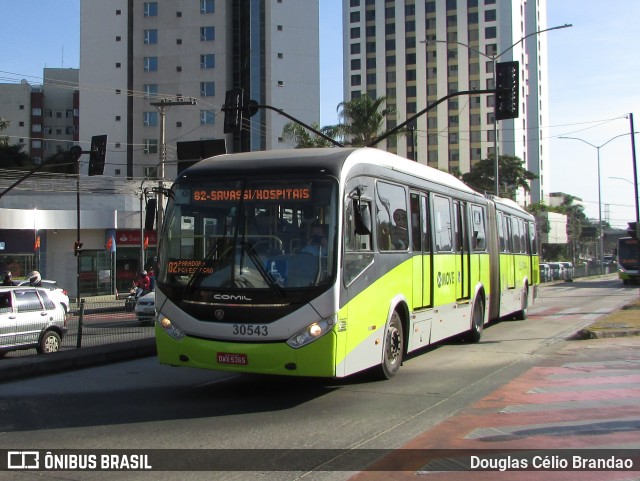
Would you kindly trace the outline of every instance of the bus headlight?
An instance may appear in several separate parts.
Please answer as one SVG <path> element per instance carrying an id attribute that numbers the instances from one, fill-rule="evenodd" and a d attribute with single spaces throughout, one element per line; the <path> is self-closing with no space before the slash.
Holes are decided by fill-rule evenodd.
<path id="1" fill-rule="evenodd" d="M 164 316 L 160 316 L 159 321 L 160 325 L 169 336 L 177 340 L 182 340 L 185 336 L 184 332 L 181 329 L 174 325 L 170 319 Z"/>
<path id="2" fill-rule="evenodd" d="M 295 334 L 287 340 L 287 344 L 291 347 L 295 349 L 302 347 L 314 341 L 333 329 L 335 322 L 334 316 L 329 318 L 323 319 L 306 327 Z"/>

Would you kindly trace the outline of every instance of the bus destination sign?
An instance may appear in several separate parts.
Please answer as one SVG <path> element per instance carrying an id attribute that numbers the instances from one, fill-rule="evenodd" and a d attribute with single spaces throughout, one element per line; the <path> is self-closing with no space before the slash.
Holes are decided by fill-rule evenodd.
<path id="1" fill-rule="evenodd" d="M 228 188 L 218 188 L 210 190 L 204 189 L 194 189 L 192 192 L 192 202 L 206 202 L 237 201 L 241 200 L 248 201 L 306 201 L 311 199 L 311 186 L 290 186 L 286 187 L 280 186 L 278 187 L 250 188 L 244 189 Z"/>

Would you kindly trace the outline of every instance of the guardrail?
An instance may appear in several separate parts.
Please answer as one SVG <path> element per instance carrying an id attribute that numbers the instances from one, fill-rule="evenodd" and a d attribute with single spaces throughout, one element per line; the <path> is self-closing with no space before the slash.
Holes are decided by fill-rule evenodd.
<path id="1" fill-rule="evenodd" d="M 80 305 L 71 304 L 67 319 L 67 332 L 61 340 L 61 351 L 65 351 L 95 346 L 113 344 L 144 339 L 152 339 L 154 335 L 153 319 L 139 320 L 134 312 L 126 311 L 124 300 L 88 300 L 82 299 Z M 6 353 L 6 358 L 30 356 L 36 355 L 36 349 L 28 349 Z"/>

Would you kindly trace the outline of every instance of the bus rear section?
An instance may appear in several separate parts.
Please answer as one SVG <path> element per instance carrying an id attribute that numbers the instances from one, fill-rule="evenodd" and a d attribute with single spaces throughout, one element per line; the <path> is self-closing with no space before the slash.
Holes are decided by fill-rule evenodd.
<path id="1" fill-rule="evenodd" d="M 638 283 L 640 268 L 640 248 L 638 239 L 631 237 L 626 237 L 618 240 L 618 277 L 622 280 L 625 285 L 629 284 L 633 282 Z"/>

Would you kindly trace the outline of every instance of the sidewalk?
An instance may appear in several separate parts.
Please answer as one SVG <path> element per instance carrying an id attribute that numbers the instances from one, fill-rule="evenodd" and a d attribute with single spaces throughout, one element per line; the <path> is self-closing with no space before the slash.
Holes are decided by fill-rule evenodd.
<path id="1" fill-rule="evenodd" d="M 486 396 L 413 439 L 373 465 L 351 477 L 350 481 L 402 481 L 427 479 L 435 481 L 499 480 L 518 481 L 616 481 L 640 479 L 640 350 L 640 298 L 617 311 L 603 317 L 578 333 L 558 351 L 558 355 L 536 365 Z M 574 468 L 574 456 L 582 460 L 609 458 L 633 463 L 632 470 Z M 540 467 L 543 460 L 551 461 L 555 466 Z"/>

